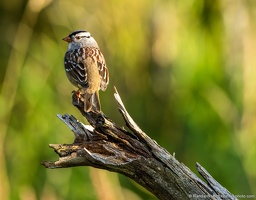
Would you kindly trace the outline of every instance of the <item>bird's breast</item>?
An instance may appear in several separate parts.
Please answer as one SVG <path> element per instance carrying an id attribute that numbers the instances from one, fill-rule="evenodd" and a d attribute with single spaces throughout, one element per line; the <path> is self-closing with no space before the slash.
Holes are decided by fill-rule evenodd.
<path id="1" fill-rule="evenodd" d="M 87 68 L 87 79 L 89 87 L 86 90 L 86 92 L 92 94 L 99 90 L 100 89 L 100 85 L 101 79 L 99 73 L 98 66 L 94 59 L 90 57 L 88 57 L 84 60 L 84 64 Z"/>

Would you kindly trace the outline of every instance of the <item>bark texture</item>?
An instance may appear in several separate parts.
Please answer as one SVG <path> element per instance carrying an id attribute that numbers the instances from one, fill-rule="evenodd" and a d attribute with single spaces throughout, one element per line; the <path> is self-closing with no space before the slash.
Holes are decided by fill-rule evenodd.
<path id="1" fill-rule="evenodd" d="M 202 176 L 206 182 L 197 177 L 191 170 L 177 160 L 162 147 L 144 133 L 133 120 L 127 112 L 117 91 L 116 90 L 114 95 L 118 105 L 118 109 L 130 131 L 127 130 L 123 127 L 118 125 L 102 113 L 84 112 L 84 103 L 78 99 L 75 93 L 73 93 L 72 100 L 73 105 L 77 107 L 91 125 L 85 125 L 77 120 L 74 116 L 66 114 L 64 115 L 56 115 L 74 132 L 75 139 L 73 144 L 50 144 L 49 146 L 54 149 L 60 158 L 56 161 L 43 161 L 42 164 L 47 168 L 62 168 L 80 166 L 90 166 L 122 174 L 132 179 L 144 187 L 151 192 L 157 197 L 162 200 L 168 200 L 173 199 L 177 200 L 192 199 L 236 199 L 236 197 L 223 187 L 201 166 L 197 162 L 196 167 L 198 171 Z"/>

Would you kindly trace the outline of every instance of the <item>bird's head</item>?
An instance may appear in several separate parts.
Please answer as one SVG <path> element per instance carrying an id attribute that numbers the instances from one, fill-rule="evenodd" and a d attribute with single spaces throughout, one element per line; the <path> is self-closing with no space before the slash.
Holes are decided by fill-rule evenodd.
<path id="1" fill-rule="evenodd" d="M 94 38 L 91 35 L 88 31 L 78 30 L 77 30 L 68 35 L 67 37 L 63 38 L 63 40 L 69 43 L 68 50 L 77 49 L 77 48 L 86 47 L 98 47 L 98 45 Z"/>

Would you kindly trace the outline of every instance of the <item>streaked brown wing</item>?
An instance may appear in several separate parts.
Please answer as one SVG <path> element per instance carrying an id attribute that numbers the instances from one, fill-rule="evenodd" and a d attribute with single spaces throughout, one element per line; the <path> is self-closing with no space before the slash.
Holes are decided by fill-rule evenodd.
<path id="1" fill-rule="evenodd" d="M 101 82 L 100 86 L 101 90 L 105 91 L 109 82 L 109 74 L 106 64 L 103 54 L 99 51 L 99 53 L 97 57 L 97 60 L 99 72 L 101 78 Z"/>
<path id="2" fill-rule="evenodd" d="M 71 83 L 77 87 L 82 88 L 86 88 L 88 87 L 87 76 L 87 70 L 82 61 L 82 58 L 84 58 L 84 54 L 83 56 L 84 51 L 81 49 L 75 49 L 75 50 L 67 52 L 65 56 L 64 63 L 66 74 Z"/>

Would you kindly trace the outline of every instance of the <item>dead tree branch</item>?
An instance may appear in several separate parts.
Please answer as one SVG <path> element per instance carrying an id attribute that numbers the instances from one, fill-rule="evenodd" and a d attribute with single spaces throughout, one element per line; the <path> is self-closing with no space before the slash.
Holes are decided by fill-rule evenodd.
<path id="1" fill-rule="evenodd" d="M 118 104 L 118 108 L 127 126 L 131 132 L 116 124 L 110 119 L 102 113 L 84 112 L 84 107 L 83 102 L 78 100 L 76 94 L 72 94 L 72 104 L 77 107 L 91 125 L 85 125 L 72 116 L 67 114 L 63 115 L 56 115 L 74 132 L 75 139 L 73 144 L 50 144 L 49 146 L 54 149 L 59 156 L 59 160 L 52 162 L 43 160 L 42 164 L 47 168 L 62 168 L 80 166 L 90 166 L 122 174 L 132 179 L 150 191 L 161 200 L 180 199 L 236 199 L 236 197 L 229 192 L 223 187 L 201 166 L 197 163 L 196 167 L 198 171 L 206 181 L 206 183 L 200 179 L 189 169 L 143 132 L 133 120 L 127 112 L 117 91 L 115 91 L 115 98 Z"/>

